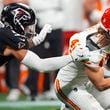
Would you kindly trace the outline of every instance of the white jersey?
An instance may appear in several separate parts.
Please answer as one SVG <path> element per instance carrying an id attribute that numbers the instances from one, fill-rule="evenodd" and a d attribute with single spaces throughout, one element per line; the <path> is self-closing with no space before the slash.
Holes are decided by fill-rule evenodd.
<path id="1" fill-rule="evenodd" d="M 88 62 L 84 63 L 86 64 L 77 61 L 70 64 L 69 64 L 65 67 L 60 70 L 58 76 L 57 74 L 57 79 L 64 81 L 67 81 L 67 84 L 70 80 L 73 86 L 74 85 L 82 85 L 82 83 L 85 83 L 88 79 L 85 73 L 84 72 L 84 65 L 87 65 L 91 67 L 102 66 L 107 63 L 107 57 L 109 52 L 110 54 L 109 46 L 105 47 L 101 49 L 100 48 L 97 44 L 98 38 L 96 36 L 97 32 L 98 28 L 97 30 L 97 25 L 94 26 L 84 31 L 74 35 L 71 37 L 69 46 L 69 50 L 71 53 L 71 50 L 75 48 L 77 46 L 81 44 L 83 46 L 85 46 L 89 48 L 91 54 Z M 66 72 L 61 72 L 64 71 Z"/>
<path id="2" fill-rule="evenodd" d="M 109 46 L 102 48 L 97 44 L 98 38 L 96 37 L 97 33 L 97 25 L 80 33 L 73 35 L 70 40 L 70 44 L 69 49 L 71 53 L 72 49 L 74 53 L 75 52 L 74 49 L 79 45 L 84 47 L 85 46 L 89 48 L 90 52 L 89 61 L 85 62 L 81 62 L 76 61 L 69 64 L 62 68 L 58 73 L 55 83 L 55 87 L 56 93 L 59 99 L 64 103 L 70 107 L 75 110 L 104 110 L 109 107 L 110 107 L 109 99 L 110 93 L 110 89 L 104 90 L 106 91 L 101 91 L 101 92 L 96 89 L 95 88 L 92 83 L 90 83 L 88 82 L 88 78 L 84 72 L 84 66 L 86 65 L 90 67 L 98 66 L 102 66 L 106 64 L 109 60 L 107 59 L 107 55 L 110 53 L 109 48 Z M 107 72 L 109 76 L 110 72 L 105 71 L 106 74 Z M 63 110 L 62 108 L 61 110 Z"/>
<path id="3" fill-rule="evenodd" d="M 75 110 L 106 110 L 104 109 L 110 107 L 109 98 L 110 94 L 110 89 L 105 90 L 107 91 L 101 92 L 95 89 L 95 87 L 91 84 L 93 83 L 86 83 L 88 82 L 88 78 L 84 72 L 84 66 L 86 65 L 90 67 L 102 66 L 106 65 L 106 64 L 108 60 L 109 62 L 108 57 L 109 52 L 110 54 L 109 45 L 105 47 L 102 48 L 101 49 L 99 44 L 97 44 L 98 38 L 97 36 L 96 36 L 98 32 L 97 25 L 95 26 L 77 34 L 73 35 L 70 40 L 69 49 L 70 53 L 73 49 L 73 52 L 75 52 L 75 48 L 79 46 L 85 47 L 84 46 L 89 48 L 90 52 L 89 61 L 85 62 L 77 61 L 75 61 L 67 65 L 61 69 L 60 70 L 58 73 L 55 83 L 55 87 L 56 93 L 59 99 L 64 103 L 70 107 Z M 107 72 L 110 77 L 109 72 L 105 71 L 106 74 Z"/>

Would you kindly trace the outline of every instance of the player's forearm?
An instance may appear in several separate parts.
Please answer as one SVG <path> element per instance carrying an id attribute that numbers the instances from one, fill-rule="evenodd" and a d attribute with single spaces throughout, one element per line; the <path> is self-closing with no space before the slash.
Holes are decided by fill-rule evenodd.
<path id="1" fill-rule="evenodd" d="M 102 67 L 97 68 L 97 71 L 89 68 L 87 67 L 85 67 L 85 73 L 88 77 L 98 90 L 102 91 L 103 90 L 110 88 L 110 78 L 104 78 L 104 72 Z"/>
<path id="2" fill-rule="evenodd" d="M 66 55 L 66 56 L 57 57 L 51 58 L 41 59 L 41 61 L 39 65 L 39 70 L 42 71 L 50 71 L 59 69 L 63 67 L 72 61 L 71 56 L 70 55 Z"/>
<path id="3" fill-rule="evenodd" d="M 110 78 L 104 78 L 104 79 L 100 81 L 100 82 L 97 86 L 98 90 L 102 91 L 103 90 L 110 88 Z"/>
<path id="4" fill-rule="evenodd" d="M 51 71 L 59 69 L 64 66 L 71 62 L 72 62 L 72 57 L 70 55 L 58 57 L 51 58 L 41 59 L 34 53 L 30 51 L 29 50 L 22 61 L 22 63 L 28 66 L 29 67 L 39 71 Z"/>

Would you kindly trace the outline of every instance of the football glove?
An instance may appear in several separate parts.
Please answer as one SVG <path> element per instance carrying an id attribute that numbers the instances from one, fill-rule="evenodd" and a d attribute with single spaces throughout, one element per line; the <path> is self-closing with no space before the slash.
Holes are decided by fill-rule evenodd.
<path id="1" fill-rule="evenodd" d="M 90 52 L 88 48 L 81 45 L 77 46 L 72 52 L 71 55 L 73 59 L 73 61 L 85 61 L 89 60 L 89 58 Z"/>
<path id="2" fill-rule="evenodd" d="M 52 32 L 52 26 L 49 24 L 45 24 L 43 28 L 40 32 L 41 33 L 37 34 L 37 36 L 33 37 L 33 40 L 32 38 L 34 45 L 38 45 L 44 41 L 46 37 L 47 34 Z"/>

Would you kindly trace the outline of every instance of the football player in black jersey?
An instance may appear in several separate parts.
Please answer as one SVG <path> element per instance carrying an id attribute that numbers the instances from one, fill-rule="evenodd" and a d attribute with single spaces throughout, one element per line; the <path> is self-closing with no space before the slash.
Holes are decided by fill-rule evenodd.
<path id="1" fill-rule="evenodd" d="M 47 33 L 51 32 L 51 26 L 48 24 L 47 23 L 38 35 L 37 36 L 35 32 L 36 18 L 34 11 L 28 6 L 21 3 L 11 3 L 13 4 L 6 5 L 3 9 L 1 14 L 1 18 L 0 37 L 0 65 L 2 65 L 6 63 L 10 60 L 14 58 L 15 58 L 22 63 L 28 66 L 29 67 L 39 71 L 49 71 L 58 69 L 73 61 L 72 56 L 73 55 L 68 55 L 59 57 L 43 59 L 39 58 L 40 57 L 28 49 L 30 48 L 28 47 L 40 44 L 44 40 Z"/>

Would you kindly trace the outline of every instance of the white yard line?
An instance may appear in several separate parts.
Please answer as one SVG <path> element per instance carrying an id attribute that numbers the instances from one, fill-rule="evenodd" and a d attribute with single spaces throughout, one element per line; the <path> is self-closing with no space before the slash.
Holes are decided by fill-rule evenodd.
<path id="1" fill-rule="evenodd" d="M 3 101 L 5 102 L 0 101 L 0 107 L 12 107 L 12 108 L 16 107 L 20 108 L 25 107 L 29 107 L 36 106 L 34 107 L 39 106 L 60 106 L 61 104 L 61 102 L 57 101 L 31 101 L 33 102 L 29 101 L 23 101 L 13 102 L 9 102 Z"/>

